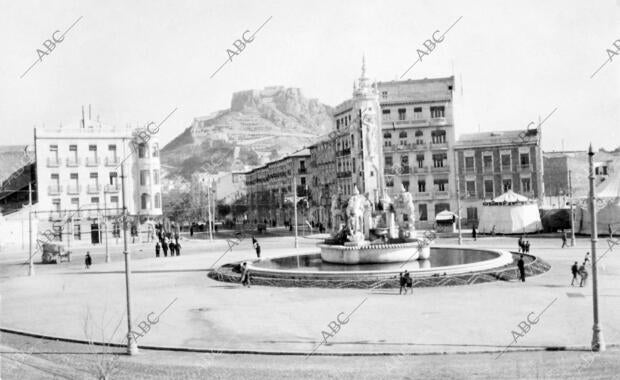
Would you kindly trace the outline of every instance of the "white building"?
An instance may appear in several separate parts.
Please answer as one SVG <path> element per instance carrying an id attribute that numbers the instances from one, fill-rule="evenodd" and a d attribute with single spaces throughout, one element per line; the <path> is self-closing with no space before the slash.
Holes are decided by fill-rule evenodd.
<path id="1" fill-rule="evenodd" d="M 152 130 L 109 127 L 92 120 L 79 121 L 78 125 L 57 128 L 35 129 L 36 178 L 37 178 L 39 220 L 54 222 L 62 220 L 69 224 L 68 229 L 75 239 L 81 239 L 84 233 L 102 221 L 103 212 L 96 209 L 106 209 L 105 216 L 119 214 L 123 203 L 121 187 L 121 165 L 124 165 L 125 179 L 125 202 L 129 215 L 140 217 L 144 219 L 162 215 L 159 148 Z"/>

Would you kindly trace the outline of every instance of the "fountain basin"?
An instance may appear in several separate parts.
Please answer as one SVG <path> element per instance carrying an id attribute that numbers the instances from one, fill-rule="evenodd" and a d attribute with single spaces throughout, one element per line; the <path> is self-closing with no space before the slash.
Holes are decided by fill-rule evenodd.
<path id="1" fill-rule="evenodd" d="M 352 265 L 359 264 L 391 263 L 406 262 L 421 259 L 428 259 L 430 255 L 430 246 L 418 240 L 405 243 L 379 244 L 349 245 L 340 245 L 318 244 L 321 251 L 321 259 L 325 262 L 339 264 L 348 264 Z"/>

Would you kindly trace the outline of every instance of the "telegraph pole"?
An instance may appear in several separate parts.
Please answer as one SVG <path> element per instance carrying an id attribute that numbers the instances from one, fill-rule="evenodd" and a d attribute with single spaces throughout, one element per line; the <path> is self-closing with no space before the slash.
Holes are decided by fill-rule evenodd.
<path id="1" fill-rule="evenodd" d="M 32 186 L 30 181 L 28 185 L 29 191 L 29 276 L 33 276 L 35 274 L 34 271 L 33 255 L 32 248 Z"/>
<path id="2" fill-rule="evenodd" d="M 589 210 L 591 217 L 591 244 L 592 256 L 593 306 L 593 335 L 591 345 L 591 350 L 597 352 L 606 350 L 606 347 L 599 322 L 598 303 L 598 290 L 597 267 L 596 244 L 598 239 L 597 232 L 597 220 L 595 204 L 594 175 L 594 170 L 593 159 L 594 153 L 590 144 L 588 153 L 589 157 Z"/>
<path id="3" fill-rule="evenodd" d="M 138 353 L 138 346 L 132 334 L 132 316 L 131 312 L 130 281 L 131 272 L 130 263 L 130 258 L 127 243 L 127 212 L 125 196 L 125 184 L 124 163 L 121 163 L 122 206 L 123 212 L 123 252 L 125 260 L 125 273 L 126 291 L 127 313 L 127 321 L 128 325 L 127 338 L 127 353 L 130 355 L 134 355 Z"/>
<path id="4" fill-rule="evenodd" d="M 460 192 L 460 183 L 458 170 L 457 153 L 456 151 L 454 154 L 455 169 L 456 185 L 457 208 L 458 228 L 458 244 L 462 246 L 462 238 L 461 219 L 461 215 Z"/>
<path id="5" fill-rule="evenodd" d="M 570 207 L 570 211 L 571 233 L 571 247 L 575 247 L 575 241 L 574 212 L 573 197 L 572 182 L 571 173 L 570 169 L 568 173 L 569 175 L 569 187 Z"/>
<path id="6" fill-rule="evenodd" d="M 298 248 L 298 228 L 297 223 L 298 225 L 297 214 L 297 199 L 296 180 L 296 176 L 297 175 L 293 174 L 293 186 L 292 188 L 294 196 L 294 235 L 295 233 L 294 246 L 296 248 Z"/>

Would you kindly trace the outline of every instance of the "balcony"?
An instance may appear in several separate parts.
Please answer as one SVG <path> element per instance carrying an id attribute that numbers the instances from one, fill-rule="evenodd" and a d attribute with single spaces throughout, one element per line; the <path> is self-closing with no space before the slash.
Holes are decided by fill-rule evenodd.
<path id="1" fill-rule="evenodd" d="M 520 170 L 531 170 L 530 164 L 529 163 L 527 164 L 520 164 Z"/>
<path id="2" fill-rule="evenodd" d="M 446 125 L 447 123 L 447 119 L 444 117 L 435 117 L 430 119 L 430 124 L 431 126 Z"/>
<path id="3" fill-rule="evenodd" d="M 428 192 L 418 192 L 414 194 L 414 197 L 418 199 L 429 199 L 431 198 L 431 194 Z"/>
<path id="4" fill-rule="evenodd" d="M 468 199 L 474 199 L 476 198 L 476 194 L 475 192 L 467 191 L 465 194 L 465 198 Z"/>
<path id="5" fill-rule="evenodd" d="M 58 185 L 51 185 L 49 186 L 48 187 L 48 195 L 59 195 L 62 191 L 62 186 Z"/>
<path id="6" fill-rule="evenodd" d="M 118 157 L 106 157 L 105 160 L 105 165 L 114 167 L 120 165 L 120 161 Z"/>
<path id="7" fill-rule="evenodd" d="M 448 149 L 448 143 L 446 142 L 431 142 L 431 149 Z"/>
<path id="8" fill-rule="evenodd" d="M 80 186 L 81 185 L 68 185 L 67 188 L 67 193 L 70 194 L 79 194 L 81 189 Z"/>
<path id="9" fill-rule="evenodd" d="M 66 166 L 69 167 L 76 167 L 80 165 L 80 159 L 76 157 L 72 157 L 74 158 L 67 158 L 66 161 Z"/>
<path id="10" fill-rule="evenodd" d="M 475 172 L 475 167 L 465 167 L 464 170 L 465 173 L 470 174 L 474 174 Z"/>
<path id="11" fill-rule="evenodd" d="M 449 172 L 449 165 L 444 165 L 446 166 L 433 166 L 431 169 L 432 172 L 435 173 L 445 172 Z"/>
<path id="12" fill-rule="evenodd" d="M 428 167 L 424 167 L 420 168 L 421 167 L 413 167 L 413 172 L 416 174 L 424 174 L 428 173 Z"/>
<path id="13" fill-rule="evenodd" d="M 307 169 L 305 168 L 299 168 L 298 170 L 298 174 L 305 174 L 307 173 Z"/>
<path id="14" fill-rule="evenodd" d="M 404 175 L 408 175 L 410 172 L 410 167 L 408 166 L 403 166 L 399 167 L 399 174 Z"/>
<path id="15" fill-rule="evenodd" d="M 352 173 L 350 172 L 337 172 L 336 175 L 337 178 L 350 178 L 352 175 Z"/>
<path id="16" fill-rule="evenodd" d="M 493 173 L 494 171 L 494 170 L 493 166 L 484 166 L 483 169 L 483 173 Z"/>
<path id="17" fill-rule="evenodd" d="M 512 172 L 512 168 L 511 165 L 502 165 L 501 170 L 503 172 Z"/>
<path id="18" fill-rule="evenodd" d="M 493 199 L 494 197 L 494 193 L 492 192 L 485 192 L 484 194 L 484 198 L 487 199 Z"/>
<path id="19" fill-rule="evenodd" d="M 60 161 L 58 157 L 48 157 L 47 160 L 47 167 L 59 167 L 60 165 Z"/>
<path id="20" fill-rule="evenodd" d="M 86 160 L 86 166 L 93 167 L 99 166 L 100 162 L 99 158 L 97 157 L 87 157 Z"/>
<path id="21" fill-rule="evenodd" d="M 436 190 L 434 193 L 434 198 L 437 199 L 445 199 L 449 198 L 449 193 L 448 191 L 444 191 Z"/>
<path id="22" fill-rule="evenodd" d="M 101 190 L 101 185 L 97 184 L 89 184 L 87 187 L 87 193 L 90 194 L 98 194 Z"/>
<path id="23" fill-rule="evenodd" d="M 118 184 L 106 184 L 104 188 L 104 192 L 109 193 L 116 193 L 120 191 L 120 185 Z"/>

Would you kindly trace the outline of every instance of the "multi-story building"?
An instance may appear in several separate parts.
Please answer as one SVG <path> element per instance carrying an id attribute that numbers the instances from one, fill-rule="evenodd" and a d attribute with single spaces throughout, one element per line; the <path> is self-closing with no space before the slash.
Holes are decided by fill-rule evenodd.
<path id="1" fill-rule="evenodd" d="M 286 222 L 291 223 L 294 219 L 292 202 L 294 198 L 293 185 L 295 183 L 298 200 L 307 199 L 309 178 L 308 167 L 310 153 L 308 149 L 304 150 L 269 163 L 263 166 L 256 168 L 245 174 L 248 206 L 248 220 L 252 223 L 261 223 L 282 225 Z M 304 207 L 298 207 L 298 221 L 302 221 L 308 210 Z"/>
<path id="2" fill-rule="evenodd" d="M 129 215 L 145 218 L 160 216 L 162 212 L 159 148 L 156 138 L 148 131 L 148 141 L 138 136 L 139 131 L 145 136 L 145 130 L 109 127 L 92 120 L 81 120 L 78 126 L 41 129 L 35 129 L 35 146 L 39 220 L 51 222 L 63 221 L 68 225 L 64 227 L 55 224 L 56 228 L 66 228 L 75 239 L 80 239 L 103 223 L 102 215 L 119 215 L 122 207 L 121 168 L 124 165 L 125 183 L 125 204 Z"/>
<path id="3" fill-rule="evenodd" d="M 336 142 L 332 139 L 324 139 L 309 147 L 310 155 L 309 163 L 310 179 L 309 193 L 310 201 L 310 219 L 318 223 L 322 223 L 326 227 L 331 228 L 331 200 L 332 192 L 337 189 L 336 158 Z"/>
<path id="4" fill-rule="evenodd" d="M 483 202 L 490 200 L 510 190 L 541 202 L 544 193 L 543 178 L 543 164 L 539 129 L 474 133 L 462 135 L 457 142 L 454 148 L 458 158 L 458 167 L 459 185 L 461 201 L 461 211 L 466 210 L 466 215 L 462 214 L 465 223 L 469 225 L 475 225 L 478 220 L 479 210 Z"/>
<path id="5" fill-rule="evenodd" d="M 544 172 L 544 181 L 545 189 L 544 206 L 553 208 L 558 207 L 565 207 L 568 203 L 570 194 L 571 186 L 574 197 L 578 198 L 587 196 L 589 189 L 588 177 L 589 175 L 589 159 L 587 151 L 562 151 L 558 152 L 543 152 Z M 602 150 L 596 151 L 593 158 L 594 164 L 595 184 L 596 186 L 609 180 L 620 173 L 620 152 L 609 152 Z M 570 183 L 569 180 L 569 171 L 570 173 Z"/>
<path id="6" fill-rule="evenodd" d="M 453 92 L 454 94 L 454 77 L 382 82 L 377 83 L 382 119 L 385 184 L 391 196 L 399 192 L 401 185 L 413 195 L 417 213 L 416 217 L 416 228 L 428 228 L 434 223 L 435 215 L 444 210 L 455 210 L 454 156 L 453 151 L 455 140 Z"/>

